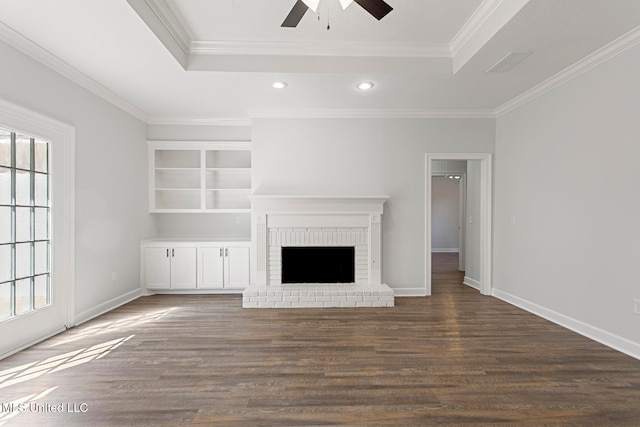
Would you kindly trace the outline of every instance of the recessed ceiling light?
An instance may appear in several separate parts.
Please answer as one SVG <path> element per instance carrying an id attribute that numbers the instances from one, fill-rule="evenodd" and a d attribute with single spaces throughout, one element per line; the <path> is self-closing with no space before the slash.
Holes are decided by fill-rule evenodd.
<path id="1" fill-rule="evenodd" d="M 374 83 L 370 82 L 361 82 L 356 85 L 357 88 L 361 90 L 369 90 L 373 88 L 374 87 Z"/>
<path id="2" fill-rule="evenodd" d="M 280 89 L 286 88 L 288 85 L 286 82 L 282 81 L 276 81 L 278 82 L 274 82 L 272 85 L 273 88 Z"/>

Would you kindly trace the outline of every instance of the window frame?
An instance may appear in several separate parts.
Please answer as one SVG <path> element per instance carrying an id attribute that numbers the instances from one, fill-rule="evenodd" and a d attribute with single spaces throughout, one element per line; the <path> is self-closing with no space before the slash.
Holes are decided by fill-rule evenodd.
<path id="1" fill-rule="evenodd" d="M 22 315 L 0 323 L 0 359 L 6 357 L 75 325 L 75 147 L 76 131 L 74 127 L 39 113 L 4 100 L 0 98 L 0 127 L 50 142 L 49 157 L 51 224 L 49 236 L 51 240 L 50 260 L 52 303 L 41 310 L 34 310 Z"/>
<path id="2" fill-rule="evenodd" d="M 51 142 L 0 126 L 3 138 L 8 138 L 9 162 L 1 164 L 0 168 L 9 175 L 9 200 L 0 200 L 0 208 L 9 213 L 10 228 L 8 241 L 0 242 L 0 249 L 5 249 L 5 254 L 9 254 L 8 265 L 0 265 L 1 268 L 9 267 L 10 274 L 0 280 L 0 288 L 8 286 L 8 306 L 0 307 L 0 322 L 9 321 L 16 317 L 25 315 L 32 311 L 42 309 L 51 304 L 51 243 L 50 234 L 51 224 L 49 151 Z M 46 210 L 44 236 L 37 234 L 36 211 Z M 18 162 L 19 144 L 23 144 L 28 141 L 27 166 L 24 161 Z M 39 168 L 37 161 L 39 159 L 37 145 L 43 144 L 45 149 L 42 161 L 44 168 Z M 36 194 L 38 176 L 44 176 L 44 191 L 39 191 L 40 197 Z M 28 249 L 28 261 L 19 260 L 19 247 Z M 18 176 L 28 176 L 28 185 L 21 187 Z M 22 231 L 19 225 L 19 220 L 22 216 L 29 223 Z M 20 274 L 19 262 L 24 262 L 25 274 Z M 27 295 L 26 301 L 19 302 L 22 293 Z M 23 286 L 28 281 L 26 290 L 19 291 L 19 286 Z M 44 260 L 40 260 L 42 248 L 44 242 Z M 37 289 L 44 283 L 44 292 L 40 293 Z M 17 215 L 20 211 L 27 215 Z"/>

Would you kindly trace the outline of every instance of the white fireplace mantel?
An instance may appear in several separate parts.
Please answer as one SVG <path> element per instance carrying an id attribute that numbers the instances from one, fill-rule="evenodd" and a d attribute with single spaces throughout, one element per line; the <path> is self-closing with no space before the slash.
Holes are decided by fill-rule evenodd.
<path id="1" fill-rule="evenodd" d="M 263 294 L 273 295 L 275 291 L 288 299 L 295 299 L 296 295 L 291 294 L 293 288 L 297 289 L 301 286 L 284 288 L 291 285 L 282 285 L 280 253 L 283 246 L 354 246 L 356 250 L 356 281 L 352 285 L 362 297 L 368 303 L 375 299 L 372 295 L 382 295 L 382 306 L 393 305 L 393 291 L 381 282 L 381 222 L 384 204 L 390 197 L 385 195 L 376 196 L 364 195 L 355 196 L 335 195 L 251 195 L 250 199 L 252 204 L 252 284 L 245 294 L 244 306 L 257 307 L 253 298 Z M 310 298 L 310 286 L 316 286 L 315 294 L 321 295 L 331 292 L 339 294 L 335 284 L 304 284 L 301 291 L 306 299 Z M 319 301 L 283 301 L 266 301 L 281 304 L 272 306 L 318 306 Z M 323 301 L 324 306 L 347 306 L 351 299 L 345 296 L 343 301 Z M 346 288 L 351 298 L 353 290 Z"/>
<path id="2" fill-rule="evenodd" d="M 390 197 L 385 195 L 377 196 L 355 196 L 333 195 L 253 195 L 249 197 L 252 204 L 252 210 L 254 214 L 267 213 L 311 213 L 334 214 L 376 214 L 381 215 L 383 211 L 383 205 Z"/>

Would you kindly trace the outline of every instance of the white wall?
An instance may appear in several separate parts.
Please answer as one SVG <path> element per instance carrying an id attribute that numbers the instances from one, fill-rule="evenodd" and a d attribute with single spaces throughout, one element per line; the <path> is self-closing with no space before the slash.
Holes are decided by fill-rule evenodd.
<path id="1" fill-rule="evenodd" d="M 497 120 L 494 228 L 494 285 L 499 295 L 538 311 L 633 353 L 640 358 L 640 317 L 632 313 L 632 299 L 640 297 L 640 284 L 636 270 L 640 262 L 640 199 L 638 195 L 638 171 L 640 167 L 640 44 Z M 516 225 L 511 225 L 511 216 L 516 217 Z"/>
<path id="2" fill-rule="evenodd" d="M 149 217 L 146 211 L 146 169 L 145 124 L 0 41 L 0 55 L 2 62 L 0 69 L 0 98 L 75 127 L 76 131 L 76 211 L 75 308 L 76 318 L 85 318 L 109 307 L 109 302 L 135 292 L 139 286 L 139 240 L 151 234 Z M 118 281 L 112 281 L 112 272 L 117 272 Z"/>
<path id="3" fill-rule="evenodd" d="M 444 176 L 434 176 L 432 179 L 432 243 L 432 252 L 459 252 L 459 219 L 460 201 L 459 194 L 461 187 L 461 183 Z"/>
<path id="4" fill-rule="evenodd" d="M 251 129 L 250 125 L 240 125 L 236 126 L 230 125 L 183 124 L 149 124 L 147 130 L 147 137 L 149 140 L 174 141 L 251 141 Z"/>
<path id="5" fill-rule="evenodd" d="M 425 177 L 424 154 L 428 152 L 493 152 L 495 124 L 491 119 L 253 119 L 253 184 L 256 194 L 358 194 L 367 195 L 386 194 L 390 196 L 383 215 L 383 260 L 382 271 L 383 281 L 403 294 L 424 294 L 425 243 L 424 212 Z"/>

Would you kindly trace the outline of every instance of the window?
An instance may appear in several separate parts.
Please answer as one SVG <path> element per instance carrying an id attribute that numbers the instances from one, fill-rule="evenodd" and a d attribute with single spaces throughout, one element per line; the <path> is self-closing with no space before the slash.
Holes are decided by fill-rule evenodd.
<path id="1" fill-rule="evenodd" d="M 0 322 L 45 307 L 51 303 L 50 272 L 50 248 L 49 143 L 40 139 L 0 128 Z"/>

